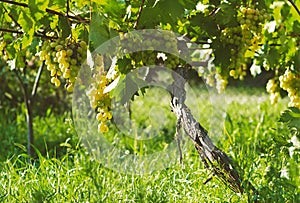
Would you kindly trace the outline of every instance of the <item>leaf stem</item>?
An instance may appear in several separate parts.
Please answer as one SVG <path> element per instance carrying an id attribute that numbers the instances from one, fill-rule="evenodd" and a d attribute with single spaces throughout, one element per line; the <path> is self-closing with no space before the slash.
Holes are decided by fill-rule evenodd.
<path id="1" fill-rule="evenodd" d="M 298 7 L 296 5 L 292 0 L 288 0 L 292 5 L 295 9 L 297 11 L 298 15 L 300 15 L 300 11 Z"/>
<path id="2" fill-rule="evenodd" d="M 137 16 L 137 20 L 135 22 L 133 27 L 136 29 L 138 25 L 141 15 L 145 2 L 145 0 L 142 0 L 139 10 Z"/>

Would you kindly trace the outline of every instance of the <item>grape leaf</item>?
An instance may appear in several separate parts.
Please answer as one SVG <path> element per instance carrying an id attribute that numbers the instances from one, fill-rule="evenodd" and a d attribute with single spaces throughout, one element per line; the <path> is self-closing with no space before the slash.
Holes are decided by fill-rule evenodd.
<path id="1" fill-rule="evenodd" d="M 184 8 L 180 3 L 178 0 L 161 0 L 156 4 L 156 8 L 157 7 L 162 11 L 161 14 L 162 22 L 164 19 L 164 18 L 168 16 L 173 22 L 177 22 L 177 18 L 181 18 L 183 16 L 184 12 Z M 170 8 L 171 9 L 166 9 L 166 8 Z M 170 23 L 169 20 L 168 23 Z"/>
<path id="2" fill-rule="evenodd" d="M 69 21 L 67 17 L 63 16 L 59 16 L 59 19 L 58 26 L 62 33 L 62 37 L 65 38 L 67 38 L 71 33 L 71 26 Z"/>
<path id="3" fill-rule="evenodd" d="M 118 59 L 117 63 L 119 72 L 123 74 L 125 74 L 129 72 L 132 67 L 131 60 L 132 59 L 124 57 L 120 59 Z"/>
<path id="4" fill-rule="evenodd" d="M 237 26 L 236 13 L 237 13 L 236 9 L 232 8 L 234 7 L 229 4 L 225 3 L 224 3 L 220 5 L 220 7 L 221 9 L 217 12 L 216 17 L 217 21 L 221 24 L 222 27 L 226 26 L 225 27 L 229 26 L 234 27 L 232 26 Z"/>
<path id="5" fill-rule="evenodd" d="M 106 22 L 105 17 L 101 15 L 97 12 L 93 12 L 92 15 L 92 17 L 90 25 L 90 41 L 92 41 L 93 45 L 94 48 L 100 47 L 99 46 L 110 38 L 110 35 L 108 26 L 108 22 Z"/>
<path id="6" fill-rule="evenodd" d="M 149 5 L 149 7 L 145 7 L 142 12 L 140 17 L 139 24 L 139 28 L 152 28 L 156 25 L 160 24 L 161 23 L 165 24 L 168 23 L 172 25 L 178 24 L 177 23 L 177 18 L 181 19 L 183 16 L 185 11 L 183 5 L 181 4 L 179 0 L 159 0 L 161 1 L 156 1 L 154 5 L 153 6 Z M 166 9 L 166 8 L 170 8 L 171 9 Z"/>
<path id="7" fill-rule="evenodd" d="M 34 34 L 35 28 L 33 19 L 25 13 L 25 11 L 24 11 L 22 12 L 21 12 L 19 17 L 18 22 L 21 26 L 25 33 L 24 37 L 22 38 L 22 42 L 23 48 L 27 47 L 32 42 Z"/>
<path id="8" fill-rule="evenodd" d="M 278 61 L 279 58 L 280 60 L 280 55 L 278 49 L 277 49 L 273 47 L 271 47 L 269 53 L 267 57 L 267 59 L 269 63 L 271 68 L 275 68 L 276 65 Z"/>
<path id="9" fill-rule="evenodd" d="M 293 58 L 295 71 L 298 71 L 296 72 L 300 73 L 300 51 L 296 52 Z"/>
<path id="10" fill-rule="evenodd" d="M 293 133 L 294 130 L 298 135 L 300 132 L 300 109 L 295 107 L 290 107 L 282 113 L 279 121 L 285 123 Z"/>
<path id="11" fill-rule="evenodd" d="M 49 4 L 49 0 L 29 0 L 28 2 L 28 6 L 30 10 L 34 17 L 37 21 L 44 17 L 44 14 L 43 13 L 47 8 Z"/>
<path id="12" fill-rule="evenodd" d="M 134 96 L 134 95 L 138 95 L 138 91 L 144 87 L 147 86 L 145 81 L 141 79 L 136 77 L 132 74 L 127 74 L 126 77 L 119 81 L 119 83 L 115 88 L 113 92 L 113 95 L 116 99 L 119 102 L 123 105 L 124 104 L 131 100 L 133 100 Z"/>
<path id="13" fill-rule="evenodd" d="M 231 56 L 229 50 L 228 52 L 228 47 L 224 46 L 223 45 L 219 40 L 214 40 L 212 44 L 212 47 L 214 51 L 214 64 L 222 67 L 222 70 L 226 70 L 228 67 L 230 63 L 230 60 L 229 60 Z"/>
<path id="14" fill-rule="evenodd" d="M 217 36 L 219 35 L 218 26 L 216 22 L 214 21 L 212 17 L 203 16 L 205 15 L 202 13 L 197 13 L 196 15 L 192 17 L 190 21 L 192 26 L 194 25 L 199 26 L 201 30 L 202 30 L 210 37 Z"/>
<path id="15" fill-rule="evenodd" d="M 49 8 L 53 9 L 54 10 L 55 10 L 63 8 L 67 7 L 66 6 L 66 1 L 68 0 L 50 0 L 49 3 Z"/>
<path id="16" fill-rule="evenodd" d="M 154 8 L 150 7 L 151 8 L 148 7 L 144 8 L 142 13 L 141 14 L 138 26 L 140 28 L 149 28 L 154 27 L 154 26 L 159 24 L 160 20 L 160 10 L 155 7 Z"/>

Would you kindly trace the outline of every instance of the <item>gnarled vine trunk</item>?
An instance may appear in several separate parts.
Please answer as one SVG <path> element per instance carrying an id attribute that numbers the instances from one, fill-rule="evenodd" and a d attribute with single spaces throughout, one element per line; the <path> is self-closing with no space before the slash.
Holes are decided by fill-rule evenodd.
<path id="1" fill-rule="evenodd" d="M 231 189 L 237 193 L 242 193 L 243 189 L 240 178 L 237 172 L 233 166 L 230 159 L 226 154 L 226 153 L 219 149 L 213 144 L 206 131 L 201 125 L 193 116 L 189 108 L 185 104 L 185 97 L 186 93 L 184 89 L 185 80 L 184 77 L 184 68 L 177 68 L 176 71 L 177 74 L 172 74 L 174 81 L 172 85 L 169 88 L 172 97 L 171 102 L 171 107 L 173 111 L 177 118 L 177 126 L 176 133 L 179 133 L 179 128 L 183 128 L 185 132 L 192 140 L 197 150 L 204 165 L 207 169 L 211 170 L 213 174 L 220 178 L 222 182 L 229 186 Z"/>

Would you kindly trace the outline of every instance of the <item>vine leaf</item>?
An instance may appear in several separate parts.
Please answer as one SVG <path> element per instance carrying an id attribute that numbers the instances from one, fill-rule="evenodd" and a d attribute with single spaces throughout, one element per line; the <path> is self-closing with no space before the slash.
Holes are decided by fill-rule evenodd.
<path id="1" fill-rule="evenodd" d="M 23 47 L 24 48 L 31 44 L 31 43 L 33 39 L 35 29 L 35 25 L 33 19 L 29 16 L 23 11 L 20 14 L 18 21 L 18 22 L 21 26 L 25 33 L 26 33 L 22 39 L 22 43 Z"/>
<path id="2" fill-rule="evenodd" d="M 114 96 L 118 102 L 119 101 L 122 105 L 126 103 L 130 100 L 132 100 L 134 99 L 134 95 L 139 95 L 139 92 L 140 90 L 143 95 L 144 91 L 144 90 L 147 85 L 147 84 L 144 79 L 138 78 L 138 76 L 133 73 L 131 75 L 131 73 L 124 76 L 123 75 L 119 81 L 119 83 L 115 88 L 112 94 L 113 94 L 113 98 Z"/>
<path id="3" fill-rule="evenodd" d="M 289 128 L 292 132 L 296 132 L 298 135 L 300 132 L 300 109 L 299 109 L 295 107 L 290 107 L 282 113 L 279 121 L 285 123 Z"/>
<path id="4" fill-rule="evenodd" d="M 220 5 L 221 10 L 216 14 L 216 20 L 222 24 L 224 26 L 235 26 L 237 25 L 236 16 L 235 18 L 237 10 L 232 7 L 232 6 L 227 3 L 224 3 Z"/>
<path id="5" fill-rule="evenodd" d="M 29 0 L 28 2 L 28 6 L 30 10 L 34 17 L 37 21 L 44 17 L 44 14 L 43 14 L 46 10 L 49 4 L 49 0 Z"/>
<path id="6" fill-rule="evenodd" d="M 65 38 L 67 38 L 71 33 L 71 28 L 68 18 L 64 16 L 59 16 L 59 19 L 58 26 L 62 33 L 62 37 Z"/>
<path id="7" fill-rule="evenodd" d="M 109 31 L 108 26 L 105 22 L 105 18 L 97 12 L 93 12 L 92 15 L 91 23 L 90 24 L 90 41 L 92 41 L 94 49 L 100 46 L 103 43 L 108 40 L 110 35 Z"/>
<path id="8" fill-rule="evenodd" d="M 144 8 L 139 21 L 139 27 L 142 28 L 152 28 L 152 27 L 161 23 L 166 24 L 164 23 L 169 23 L 172 25 L 177 24 L 177 19 L 179 19 L 183 17 L 185 11 L 183 5 L 177 0 L 169 1 L 171 0 L 159 0 L 161 1 L 156 1 L 153 6 L 153 2 L 148 2 L 147 6 Z M 170 9 L 165 9 L 167 8 L 172 8 Z"/>
<path id="9" fill-rule="evenodd" d="M 201 28 L 202 29 L 200 30 L 205 32 L 207 36 L 211 36 L 211 37 L 219 35 L 218 26 L 217 24 L 212 17 L 208 16 L 206 16 L 202 13 L 197 13 L 196 15 L 192 17 L 190 21 L 193 26 L 197 26 Z"/>
<path id="10" fill-rule="evenodd" d="M 67 0 L 51 0 L 49 3 L 49 7 L 52 7 L 50 8 L 56 10 L 59 9 L 64 8 L 66 4 Z"/>
<path id="11" fill-rule="evenodd" d="M 294 55 L 293 59 L 294 57 L 294 66 L 296 70 L 296 72 L 297 70 L 299 74 L 300 72 L 300 52 L 298 52 Z"/>

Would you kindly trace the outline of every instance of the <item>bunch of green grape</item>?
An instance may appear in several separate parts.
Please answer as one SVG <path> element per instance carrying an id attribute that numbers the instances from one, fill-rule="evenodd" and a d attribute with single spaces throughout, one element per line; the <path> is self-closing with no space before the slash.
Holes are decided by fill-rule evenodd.
<path id="1" fill-rule="evenodd" d="M 280 92 L 279 94 L 280 88 L 278 82 L 275 78 L 273 78 L 269 80 L 266 86 L 266 89 L 269 94 L 270 94 L 270 98 L 271 104 L 273 104 L 277 103 L 280 96 Z"/>
<path id="2" fill-rule="evenodd" d="M 65 87 L 68 92 L 72 92 L 74 88 L 74 84 L 78 73 L 82 63 L 86 60 L 87 46 L 86 42 L 82 41 L 76 42 L 70 38 L 62 39 L 44 41 L 40 55 L 40 59 L 45 61 L 46 66 L 48 71 L 50 71 L 51 79 L 51 83 L 58 87 L 62 84 L 59 77 L 63 77 L 66 81 Z"/>
<path id="3" fill-rule="evenodd" d="M 175 55 L 179 55 L 179 51 L 177 45 L 177 40 L 176 35 L 170 32 L 166 32 L 152 31 L 146 30 L 142 37 L 135 33 L 131 33 L 121 34 L 120 39 L 121 37 L 122 51 L 126 56 L 123 57 L 123 59 L 126 58 L 131 61 L 129 65 L 123 67 L 119 65 L 118 69 L 119 69 L 121 73 L 126 73 L 133 69 L 138 68 L 143 66 L 160 65 L 164 65 L 169 68 L 176 68 L 178 64 L 183 62 Z M 160 51 L 155 49 L 162 48 L 167 50 L 167 52 Z M 164 57 L 159 57 L 161 53 L 164 53 Z M 166 53 L 168 52 L 173 53 L 173 54 Z"/>
<path id="4" fill-rule="evenodd" d="M 286 69 L 285 73 L 279 77 L 280 85 L 280 87 L 288 92 L 288 96 L 290 99 L 289 107 L 290 106 L 292 106 L 300 108 L 300 74 L 293 72 L 289 69 Z"/>
<path id="5" fill-rule="evenodd" d="M 231 56 L 230 63 L 231 61 L 230 68 L 232 69 L 229 74 L 236 79 L 238 79 L 238 78 L 242 80 L 243 78 L 246 74 L 246 59 L 244 56 L 248 46 L 245 42 L 245 38 L 250 34 L 245 33 L 240 25 L 236 27 L 232 27 L 226 28 L 222 30 L 222 34 L 220 40 L 224 42 L 229 49 L 231 54 Z"/>
<path id="6" fill-rule="evenodd" d="M 262 29 L 264 24 L 270 17 L 265 10 L 260 10 L 253 8 L 248 8 L 242 7 L 239 11 L 237 18 L 238 22 L 238 26 L 234 27 L 229 27 L 222 30 L 222 34 L 220 40 L 225 43 L 227 47 L 229 47 L 231 55 L 230 63 L 230 70 L 229 75 L 237 79 L 243 80 L 246 75 L 248 57 L 246 51 L 256 52 L 259 48 L 259 43 L 261 43 L 263 38 Z"/>
<path id="7" fill-rule="evenodd" d="M 4 40 L 0 42 L 0 57 L 1 57 L 6 61 L 7 61 L 9 57 L 8 56 L 5 50 L 6 48 L 6 43 Z"/>
<path id="8" fill-rule="evenodd" d="M 111 100 L 109 94 L 110 93 L 104 93 L 104 89 L 106 88 L 109 83 L 109 81 L 106 76 L 106 73 L 102 72 L 102 74 L 99 73 L 94 76 L 94 82 L 92 83 L 92 87 L 87 93 L 88 98 L 89 96 L 90 105 L 92 108 L 96 110 L 96 118 L 98 122 L 98 132 L 102 133 L 104 132 L 108 132 L 109 129 L 107 124 L 110 119 L 112 119 L 112 114 L 110 110 Z"/>

